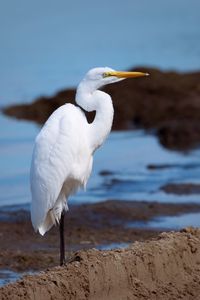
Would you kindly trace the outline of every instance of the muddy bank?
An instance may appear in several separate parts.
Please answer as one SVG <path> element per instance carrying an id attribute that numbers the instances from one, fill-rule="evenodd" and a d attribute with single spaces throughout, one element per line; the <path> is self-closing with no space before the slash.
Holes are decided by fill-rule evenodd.
<path id="1" fill-rule="evenodd" d="M 139 128 L 152 129 L 157 133 L 161 143 L 168 148 L 184 150 L 200 145 L 200 72 L 181 74 L 174 72 L 163 72 L 157 69 L 143 68 L 136 69 L 150 73 L 149 78 L 141 78 L 123 81 L 106 87 L 105 91 L 111 95 L 113 99 L 115 110 L 115 115 L 113 127 L 114 130 Z M 66 102 L 70 102 L 74 103 L 75 90 L 74 89 L 64 90 L 51 97 L 41 97 L 31 104 L 23 105 L 14 105 L 4 109 L 4 113 L 17 118 L 35 121 L 41 124 L 44 123 L 51 113 L 58 107 Z M 94 114 L 89 115 L 90 122 L 93 118 Z"/>
<path id="2" fill-rule="evenodd" d="M 41 299 L 45 300 L 50 299 L 99 299 L 103 300 L 114 299 L 118 300 L 127 299 L 188 299 L 198 299 L 200 292 L 200 230 L 189 228 L 180 232 L 163 233 L 155 240 L 143 242 L 136 242 L 126 249 L 121 250 L 103 251 L 93 250 L 81 251 L 75 254 L 74 261 L 63 267 L 53 268 L 34 276 L 27 276 L 22 280 L 16 283 L 4 287 L 0 289 L 0 299 L 5 300 Z"/>
<path id="3" fill-rule="evenodd" d="M 145 227 L 126 226 L 131 222 L 140 222 L 144 223 L 149 221 L 156 217 L 165 216 L 175 216 L 185 213 L 200 212 L 200 205 L 196 204 L 174 204 L 151 202 L 144 202 L 114 201 L 115 200 L 92 204 L 88 204 L 77 206 L 70 205 L 70 211 L 66 214 L 65 223 L 66 252 L 68 259 L 76 251 L 80 249 L 99 248 L 106 247 L 115 243 L 131 243 L 135 241 L 143 241 L 157 236 L 162 230 L 156 229 Z M 43 237 L 35 233 L 30 222 L 30 217 L 28 212 L 22 209 L 19 211 L 11 211 L 1 210 L 0 215 L 0 270 L 6 269 L 18 271 L 37 270 L 42 270 L 46 268 L 55 266 L 59 264 L 59 242 L 58 227 L 55 227 Z"/>

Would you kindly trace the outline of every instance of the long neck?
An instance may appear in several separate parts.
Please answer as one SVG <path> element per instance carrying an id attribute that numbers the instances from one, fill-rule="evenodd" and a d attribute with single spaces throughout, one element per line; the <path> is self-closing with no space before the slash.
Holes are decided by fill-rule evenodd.
<path id="1" fill-rule="evenodd" d="M 85 85 L 83 81 L 79 86 L 77 90 L 76 99 L 77 104 L 87 111 L 96 111 L 95 119 L 89 126 L 89 131 L 90 145 L 93 152 L 99 147 L 100 147 L 107 137 L 111 130 L 113 119 L 114 111 L 111 97 L 104 92 L 95 89 L 94 87 Z"/>

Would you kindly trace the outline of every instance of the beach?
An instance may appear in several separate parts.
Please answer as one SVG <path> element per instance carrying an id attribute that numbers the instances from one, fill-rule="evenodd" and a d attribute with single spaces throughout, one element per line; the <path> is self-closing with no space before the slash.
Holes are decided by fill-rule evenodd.
<path id="1" fill-rule="evenodd" d="M 153 75 L 151 84 L 142 80 L 135 83 L 129 81 L 108 87 L 106 91 L 112 96 L 116 110 L 113 131 L 107 145 L 97 158 L 95 172 L 92 176 L 93 180 L 86 192 L 77 193 L 69 203 L 70 210 L 65 215 L 66 263 L 65 267 L 59 268 L 59 242 L 58 225 L 43 237 L 34 232 L 30 219 L 30 207 L 24 203 L 1 207 L 0 214 L 1 234 L 0 253 L 1 285 L 5 285 L 0 290 L 1 299 L 61 299 L 142 299 L 161 299 L 176 299 L 178 295 L 185 299 L 193 299 L 199 294 L 198 252 L 199 230 L 194 228 L 200 226 L 200 205 L 199 201 L 200 185 L 198 180 L 200 172 L 199 155 L 198 99 L 200 95 L 197 82 L 200 76 L 198 72 L 185 74 L 174 73 L 144 68 Z M 12 117 L 36 122 L 40 126 L 56 108 L 63 104 L 66 98 L 75 96 L 75 90 L 64 90 L 51 97 L 40 98 L 31 104 L 13 105 L 3 109 L 3 113 Z M 92 122 L 94 114 L 88 116 L 88 122 Z M 27 189 L 27 183 L 23 180 L 20 184 Z M 126 100 L 126 111 L 120 99 Z M 150 107 L 157 107 L 156 111 L 149 112 Z M 5 284 L 21 278 L 20 282 Z M 113 267 L 109 267 L 108 261 L 112 261 Z M 119 279 L 116 275 L 116 267 L 119 271 Z M 119 152 L 114 150 L 124 145 Z M 177 85 L 172 85 L 175 77 Z M 120 94 L 124 89 L 127 94 Z M 168 97 L 169 91 L 173 97 Z M 175 268 L 176 284 L 174 277 Z M 99 288 L 105 285 L 105 289 Z"/>
<path id="2" fill-rule="evenodd" d="M 0 285 L 0 300 L 30 299 L 35 300 L 89 299 L 96 300 L 172 299 L 198 300 L 200 293 L 200 196 L 200 64 L 199 13 L 200 5 L 197 0 L 185 1 L 171 0 L 162 3 L 158 0 L 147 2 L 127 1 L 123 4 L 115 1 L 53 2 L 37 0 L 33 3 L 21 0 L 20 4 L 5 2 L 0 4 L 0 34 L 1 38 L 0 75 Z M 59 226 L 55 226 L 42 237 L 32 227 L 30 215 L 31 194 L 30 189 L 30 166 L 35 138 L 48 117 L 59 107 L 67 103 L 75 103 L 76 87 L 90 68 L 107 66 L 120 71 L 141 71 L 150 74 L 143 78 L 128 79 L 101 88 L 113 98 L 114 118 L 111 134 L 101 148 L 95 151 L 93 169 L 85 191 L 81 189 L 68 199 L 69 210 L 65 215 L 66 264 L 59 268 Z M 90 124 L 95 119 L 95 112 L 82 111 Z"/>
<path id="3" fill-rule="evenodd" d="M 199 259 L 200 239 L 200 233 L 198 229 L 193 229 L 189 228 L 177 233 L 163 233 L 153 240 L 145 242 L 136 242 L 125 249 L 109 251 L 100 251 L 95 249 L 78 251 L 67 265 L 46 270 L 35 276 L 31 275 L 16 283 L 1 288 L 1 300 L 16 299 L 76 299 L 164 299 L 198 299 L 200 291 Z"/>

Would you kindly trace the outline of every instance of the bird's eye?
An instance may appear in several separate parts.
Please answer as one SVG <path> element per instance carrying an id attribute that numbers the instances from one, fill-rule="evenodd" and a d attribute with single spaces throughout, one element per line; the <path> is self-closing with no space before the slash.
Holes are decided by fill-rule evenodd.
<path id="1" fill-rule="evenodd" d="M 108 72 L 104 72 L 102 75 L 103 78 L 109 77 L 110 75 L 110 73 Z"/>

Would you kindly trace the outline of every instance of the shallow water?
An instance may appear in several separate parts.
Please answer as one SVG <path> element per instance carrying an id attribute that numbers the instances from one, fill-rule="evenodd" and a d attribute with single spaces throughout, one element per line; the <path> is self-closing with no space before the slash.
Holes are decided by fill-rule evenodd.
<path id="1" fill-rule="evenodd" d="M 0 270 L 0 287 L 2 286 L 10 283 L 20 279 L 25 275 L 30 275 L 34 273 L 32 272 L 24 272 L 22 273 L 9 270 Z"/>
<path id="2" fill-rule="evenodd" d="M 3 130 L 0 131 L 0 205 L 9 205 L 26 203 L 30 201 L 29 182 L 29 171 L 34 139 L 38 131 L 37 126 L 31 123 L 18 121 L 13 119 L 7 118 L 0 114 L 0 123 Z"/>
<path id="3" fill-rule="evenodd" d="M 33 3 L 22 0 L 19 7 L 17 2 L 6 1 L 0 4 L 0 22 L 1 48 L 0 65 L 0 107 L 9 103 L 18 102 L 26 102 L 42 94 L 52 94 L 60 88 L 77 84 L 88 68 L 99 65 L 108 65 L 112 67 L 125 69 L 134 65 L 153 65 L 166 69 L 188 70 L 199 69 L 200 38 L 199 14 L 200 4 L 198 0 L 185 1 L 171 0 L 161 4 L 159 0 L 145 1 L 128 0 L 125 4 L 102 0 L 99 4 L 90 0 L 86 3 L 78 2 L 69 3 L 63 0 L 58 3 L 37 0 Z M 199 164 L 199 150 L 191 152 L 185 155 L 163 149 L 153 135 L 145 135 L 143 131 L 133 132 L 112 133 L 103 148 L 96 153 L 94 161 L 94 169 L 86 193 L 80 192 L 70 200 L 78 203 L 98 201 L 115 198 L 117 199 L 154 200 L 171 202 L 186 201 L 200 202 L 196 195 L 186 196 L 168 195 L 159 190 L 160 186 L 169 182 L 199 182 L 200 169 Z M 29 169 L 34 139 L 40 127 L 31 123 L 10 119 L 0 115 L 0 206 L 6 205 L 30 203 L 29 180 Z M 155 170 L 148 170 L 147 165 L 154 164 L 175 164 L 174 168 Z M 106 177 L 98 175 L 103 170 L 108 170 L 114 172 Z"/>
<path id="4" fill-rule="evenodd" d="M 175 229 L 178 230 L 185 227 L 191 226 L 196 227 L 200 227 L 200 213 L 188 213 L 190 214 L 185 214 L 178 216 L 174 216 L 159 218 L 156 219 L 151 221 L 149 225 L 152 228 L 171 229 Z"/>
<path id="5" fill-rule="evenodd" d="M 127 248 L 129 245 L 129 243 L 112 243 L 108 244 L 103 244 L 96 247 L 97 249 L 102 250 L 107 250 L 120 249 Z"/>
<path id="6" fill-rule="evenodd" d="M 11 282 L 18 280 L 20 277 L 20 275 L 16 272 L 8 270 L 0 270 L 0 286 L 2 286 Z"/>
<path id="7" fill-rule="evenodd" d="M 155 229 L 170 230 L 168 229 L 175 230 L 179 230 L 186 227 L 191 226 L 196 227 L 200 227 L 200 213 L 186 213 L 188 214 L 184 214 L 176 216 L 170 216 L 158 217 L 151 220 L 147 222 L 132 222 L 127 225 L 127 227 L 138 228 L 148 228 Z"/>
<path id="8" fill-rule="evenodd" d="M 187 182 L 200 183 L 200 166 L 199 162 L 200 150 L 198 149 L 185 154 L 164 149 L 159 143 L 157 138 L 153 135 L 146 135 L 143 130 L 131 132 L 115 132 L 110 135 L 104 146 L 95 153 L 93 171 L 87 187 L 86 192 L 80 191 L 75 195 L 71 197 L 70 202 L 77 203 L 96 202 L 108 199 L 133 200 L 144 200 L 148 201 L 155 200 L 163 202 L 194 202 L 199 203 L 200 199 L 199 195 L 184 195 L 184 196 L 169 194 L 159 190 L 161 186 L 170 182 Z M 30 203 L 29 176 L 29 171 L 34 139 L 40 128 L 32 123 L 21 121 L 17 121 L 0 115 L 0 121 L 3 125 L 4 131 L 0 133 L 0 206 Z M 160 168 L 152 170 L 147 167 L 152 164 L 165 165 L 169 165 L 169 168 Z M 101 171 L 108 171 L 107 175 L 101 176 Z"/>

